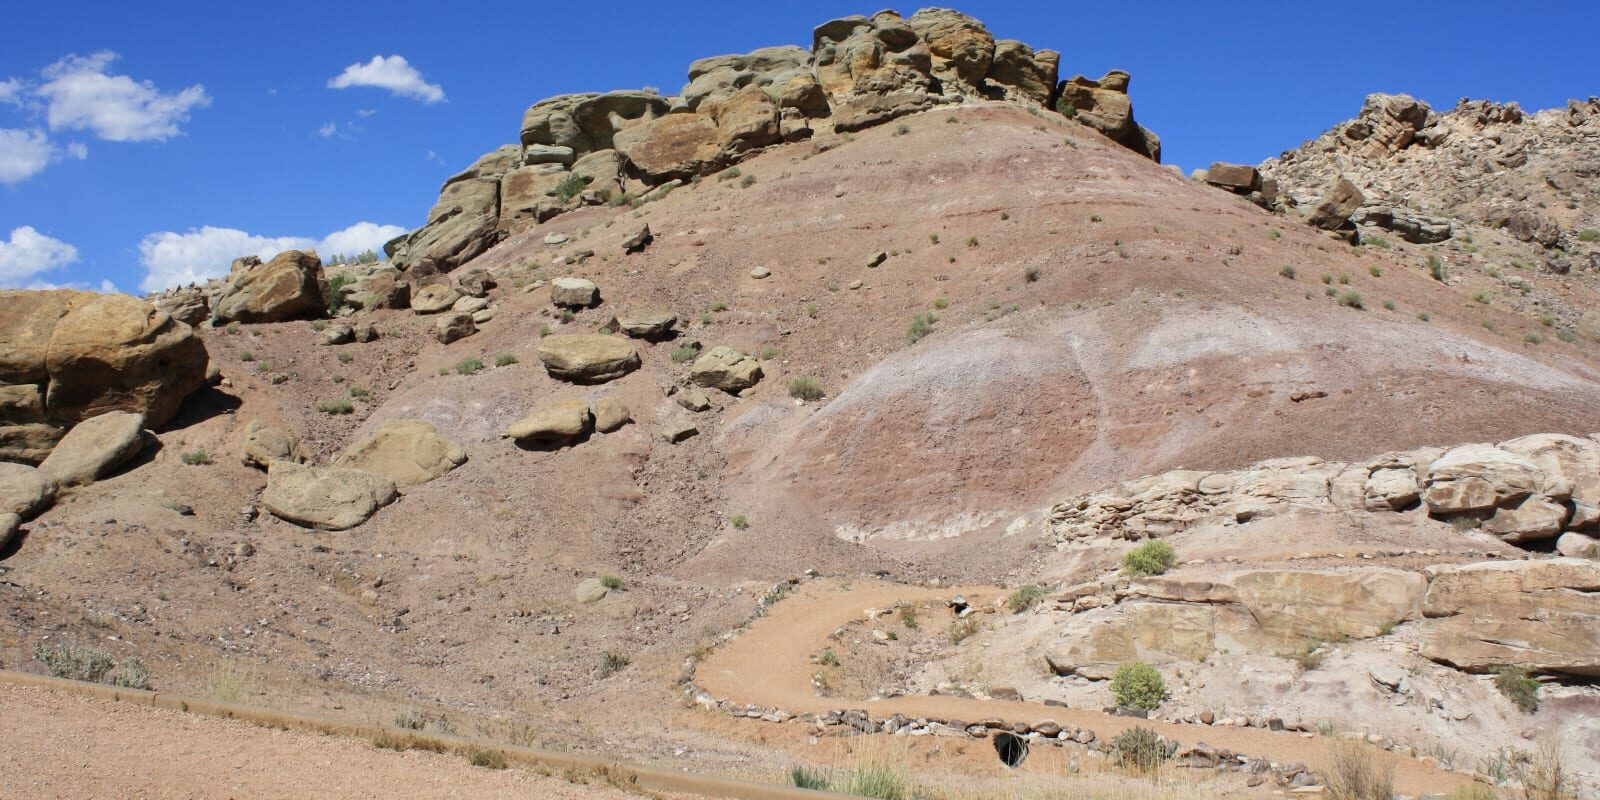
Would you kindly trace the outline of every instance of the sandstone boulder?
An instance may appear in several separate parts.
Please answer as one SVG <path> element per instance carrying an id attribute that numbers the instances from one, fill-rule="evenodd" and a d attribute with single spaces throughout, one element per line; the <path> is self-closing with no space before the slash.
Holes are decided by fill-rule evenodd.
<path id="1" fill-rule="evenodd" d="M 1425 481 L 1424 500 L 1433 514 L 1442 515 L 1485 511 L 1517 501 L 1543 489 L 1546 475 L 1530 458 L 1484 444 L 1469 444 L 1450 449 L 1430 465 Z"/>
<path id="2" fill-rule="evenodd" d="M 579 383 L 601 383 L 621 377 L 641 366 L 638 353 L 626 339 L 613 336 L 592 334 L 558 335 L 542 337 L 538 347 L 538 354 L 548 373 L 553 377 Z"/>
<path id="3" fill-rule="evenodd" d="M 995 57 L 996 43 L 994 38 L 979 20 L 959 12 L 941 8 L 928 8 L 917 11 L 905 23 L 923 39 L 931 55 L 931 68 L 933 75 L 947 81 L 954 80 L 973 88 L 980 86 L 989 73 Z"/>
<path id="4" fill-rule="evenodd" d="M 283 251 L 267 263 L 247 268 L 231 276 L 212 302 L 212 316 L 215 324 L 237 321 L 244 323 L 269 323 L 326 316 L 331 298 L 329 287 L 320 258 L 316 254 L 295 250 Z"/>
<path id="5" fill-rule="evenodd" d="M 670 337 L 677 322 L 676 316 L 666 312 L 654 312 L 648 311 L 614 318 L 609 326 L 629 337 L 655 341 Z"/>
<path id="6" fill-rule="evenodd" d="M 1376 636 L 1397 622 L 1418 618 L 1428 580 L 1421 574 L 1389 569 L 1364 569 L 1356 572 L 1340 573 L 1303 570 L 1259 570 L 1233 575 L 1228 582 L 1241 603 L 1259 623 L 1262 632 L 1287 642 L 1299 639 L 1334 641 L 1346 638 L 1360 639 Z"/>
<path id="7" fill-rule="evenodd" d="M 1356 186 L 1347 179 L 1341 176 L 1327 191 L 1319 202 L 1306 218 L 1307 223 L 1315 227 L 1331 231 L 1340 229 L 1350 224 L 1350 217 L 1365 201 L 1365 197 Z"/>
<path id="8" fill-rule="evenodd" d="M 595 430 L 604 433 L 610 433 L 620 429 L 631 420 L 631 412 L 624 402 L 615 396 L 607 396 L 601 398 L 594 403 L 593 410 Z"/>
<path id="9" fill-rule="evenodd" d="M 85 420 L 74 427 L 65 435 L 39 467 L 40 472 L 63 485 L 85 484 L 106 476 L 137 454 L 145 444 L 145 418 L 142 414 L 114 411 Z"/>
<path id="10" fill-rule="evenodd" d="M 476 323 L 471 313 L 463 312 L 452 312 L 440 316 L 435 322 L 435 336 L 441 344 L 449 344 L 477 333 Z"/>
<path id="11" fill-rule="evenodd" d="M 565 400 L 542 406 L 512 425 L 507 432 L 507 436 L 519 442 L 563 444 L 583 436 L 594 429 L 595 419 L 587 402 L 583 400 Z"/>
<path id="12" fill-rule="evenodd" d="M 4 552 L 18 536 L 22 521 L 19 515 L 9 513 L 0 513 L 0 553 Z"/>
<path id="13" fill-rule="evenodd" d="M 763 376 L 759 361 L 728 346 L 717 346 L 698 358 L 691 367 L 689 379 L 698 386 L 713 388 L 735 394 L 756 385 Z"/>
<path id="14" fill-rule="evenodd" d="M 1427 619 L 1423 629 L 1421 655 L 1467 671 L 1483 672 L 1506 666 L 1526 666 L 1537 672 L 1600 678 L 1600 562 L 1567 558 L 1552 559 L 1476 564 L 1436 568 L 1422 607 Z"/>
<path id="15" fill-rule="evenodd" d="M 581 604 L 592 604 L 605 598 L 610 592 L 599 578 L 587 578 L 579 583 L 574 590 L 574 599 Z"/>
<path id="16" fill-rule="evenodd" d="M 571 308 L 586 308 L 599 302 L 599 290 L 593 282 L 582 278 L 563 277 L 552 280 L 550 294 L 551 301 L 554 305 Z"/>
<path id="17" fill-rule="evenodd" d="M 721 56 L 701 59 L 691 64 L 689 71 L 689 82 L 679 94 L 679 105 L 673 111 L 697 111 L 704 103 L 722 100 L 745 88 L 753 86 L 773 95 L 780 107 L 795 109 L 806 117 L 822 117 L 828 114 L 827 97 L 810 69 L 811 53 L 799 47 L 784 46 L 759 49 L 748 54 Z"/>
<path id="18" fill-rule="evenodd" d="M 401 490 L 440 478 L 467 460 L 466 453 L 460 445 L 446 438 L 431 424 L 424 420 L 386 420 L 372 436 L 347 448 L 335 460 L 335 466 L 352 468 L 387 477 Z"/>
<path id="19" fill-rule="evenodd" d="M 300 463 L 304 461 L 299 442 L 296 438 L 282 430 L 259 420 L 252 420 L 244 428 L 241 446 L 241 460 L 244 465 L 266 470 L 272 462 L 281 461 Z"/>
<path id="20" fill-rule="evenodd" d="M 1561 533 L 1569 514 L 1567 507 L 1541 495 L 1530 495 L 1513 505 L 1497 509 L 1491 517 L 1483 523 L 1482 530 L 1511 543 L 1520 543 L 1554 538 Z"/>
<path id="21" fill-rule="evenodd" d="M 699 113 L 669 114 L 618 134 L 614 146 L 650 183 L 658 183 L 675 178 L 689 178 L 709 171 L 717 163 L 720 150 L 718 124 L 710 115 Z"/>
<path id="22" fill-rule="evenodd" d="M 1537 490 L 1550 497 L 1561 499 L 1570 498 L 1600 505 L 1600 441 L 1561 434 L 1532 434 L 1497 444 L 1498 449 L 1526 458 L 1544 474 L 1544 482 Z"/>
<path id="23" fill-rule="evenodd" d="M 1556 544 L 1557 552 L 1566 557 L 1579 559 L 1600 560 L 1600 539 L 1585 534 L 1574 532 L 1566 532 L 1559 537 Z"/>
<path id="24" fill-rule="evenodd" d="M 1219 162 L 1214 162 L 1206 171 L 1206 182 L 1236 193 L 1247 194 L 1260 188 L 1261 178 L 1259 171 L 1252 166 Z"/>
<path id="25" fill-rule="evenodd" d="M 154 307 L 176 320 L 195 327 L 207 319 L 210 315 L 209 299 L 201 289 L 194 287 L 170 290 L 157 297 L 153 302 Z"/>
<path id="26" fill-rule="evenodd" d="M 411 293 L 411 285 L 401 280 L 399 271 L 390 268 L 377 270 L 357 280 L 347 300 L 348 305 L 361 309 L 402 309 L 410 307 Z"/>
<path id="27" fill-rule="evenodd" d="M 0 426 L 0 459 L 27 464 L 38 464 L 48 456 L 50 451 L 66 432 L 66 428 L 58 425 L 38 423 L 40 424 L 21 424 Z"/>
<path id="28" fill-rule="evenodd" d="M 1453 232 L 1452 222 L 1447 218 L 1427 216 L 1402 207 L 1370 206 L 1361 208 L 1354 218 L 1357 223 L 1375 225 L 1393 231 L 1406 241 L 1414 243 L 1437 243 L 1449 239 Z"/>
<path id="29" fill-rule="evenodd" d="M 57 489 L 56 481 L 32 467 L 20 464 L 0 462 L 0 514 L 13 514 L 22 519 L 30 519 L 48 508 L 55 500 Z"/>
<path id="30" fill-rule="evenodd" d="M 389 478 L 360 470 L 341 467 L 310 467 L 286 461 L 277 461 L 269 464 L 267 487 L 261 498 L 264 507 L 279 518 L 301 525 L 321 530 L 347 530 L 363 523 L 379 509 L 395 500 L 397 496 L 396 486 Z"/>
<path id="31" fill-rule="evenodd" d="M 1061 83 L 1058 88 L 1058 109 L 1120 144 L 1159 163 L 1160 159 L 1160 143 L 1154 134 L 1139 126 L 1134 119 L 1132 105 L 1127 93 L 1131 79 L 1128 73 L 1120 70 L 1112 70 L 1097 80 L 1078 75 Z"/>
<path id="32" fill-rule="evenodd" d="M 623 238 L 622 245 L 623 252 L 627 254 L 642 252 L 653 240 L 653 235 L 647 223 L 641 223 L 639 227 L 631 231 Z"/>
<path id="33" fill-rule="evenodd" d="M 638 91 L 616 91 L 599 94 L 594 93 L 559 96 L 540 101 L 528 109 L 524 116 L 521 131 L 521 141 L 524 146 L 535 145 L 570 147 L 578 155 L 613 148 L 613 138 L 619 131 L 626 130 L 666 114 L 671 109 L 668 101 L 657 93 Z"/>
<path id="34" fill-rule="evenodd" d="M 1005 100 L 1044 106 L 1048 104 L 1059 79 L 1059 53 L 1052 50 L 1035 50 L 1020 41 L 1012 40 L 1000 40 L 995 43 L 993 60 L 986 81 L 991 88 L 998 88 Z"/>
<path id="35" fill-rule="evenodd" d="M 436 283 L 425 286 L 413 293 L 411 300 L 411 307 L 417 314 L 430 314 L 443 312 L 451 309 L 461 296 L 455 289 L 447 284 Z"/>
<path id="36" fill-rule="evenodd" d="M 501 240 L 506 233 L 498 227 L 500 212 L 500 180 L 498 176 L 471 178 L 447 184 L 428 215 L 426 224 L 421 228 L 386 244 L 384 249 L 397 269 L 421 276 L 447 273 L 476 257 Z"/>

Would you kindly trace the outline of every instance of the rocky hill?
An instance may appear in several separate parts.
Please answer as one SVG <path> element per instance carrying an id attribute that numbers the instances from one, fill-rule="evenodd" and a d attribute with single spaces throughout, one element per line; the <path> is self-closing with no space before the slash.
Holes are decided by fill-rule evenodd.
<path id="1" fill-rule="evenodd" d="M 1056 53 L 992 38 L 975 19 L 935 9 L 823 23 L 811 49 L 779 48 L 697 61 L 678 96 L 625 92 L 552 98 L 529 108 L 519 137 L 446 183 L 424 226 L 391 244 L 388 262 L 330 267 L 308 252 L 237 261 L 228 279 L 138 302 L 125 367 L 95 387 L 166 374 L 138 406 L 51 400 L 68 329 L 11 324 L 61 305 L 51 294 L 0 293 L 3 352 L 46 351 L 7 385 L 6 426 L 51 424 L 66 436 L 38 467 L 2 464 L 0 662 L 42 670 L 56 642 L 99 648 L 118 664 L 138 659 L 163 689 L 772 779 L 796 763 L 841 764 L 863 732 L 906 757 L 919 784 L 990 797 L 1014 776 L 971 740 L 1004 728 L 1027 737 L 1057 777 L 1113 761 L 1111 737 L 1138 723 L 1160 731 L 1170 757 L 1217 797 L 1325 785 L 1327 733 L 1354 732 L 1397 759 L 1398 790 L 1412 796 L 1484 778 L 1510 786 L 1530 740 L 1553 736 L 1587 785 L 1596 783 L 1594 577 L 1600 450 L 1600 352 L 1580 331 L 1586 267 L 1555 276 L 1537 261 L 1491 285 L 1503 248 L 1533 246 L 1475 216 L 1470 191 L 1446 209 L 1386 195 L 1339 136 L 1323 169 L 1271 163 L 1234 186 L 1255 203 L 1159 166 L 1157 140 L 1133 121 L 1126 73 L 1058 81 Z M 1137 660 L 1156 667 L 1172 695 L 1152 709 L 1116 709 L 1107 677 Z M 1449 239 L 1411 242 L 1358 214 L 1368 199 L 1448 221 Z M 1555 222 L 1573 259 L 1595 209 L 1582 188 Z M 1413 133 L 1468 159 L 1467 134 L 1423 114 Z M 1122 574 L 1123 557 L 1154 540 L 1173 549 L 1148 575 Z M 1504 667 L 1542 700 L 1530 713 L 1495 686 Z M 1405 169 L 1413 144 L 1384 157 Z M 1365 139 L 1399 140 L 1375 122 Z"/>

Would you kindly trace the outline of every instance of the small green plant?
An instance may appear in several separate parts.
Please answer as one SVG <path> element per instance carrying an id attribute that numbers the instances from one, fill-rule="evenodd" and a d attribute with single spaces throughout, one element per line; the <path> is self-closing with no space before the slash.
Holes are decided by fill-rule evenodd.
<path id="1" fill-rule="evenodd" d="M 1160 735 L 1150 728 L 1142 726 L 1135 726 L 1124 731 L 1112 740 L 1112 749 L 1117 765 L 1142 773 L 1154 772 L 1165 760 L 1166 746 Z"/>
<path id="2" fill-rule="evenodd" d="M 906 778 L 894 765 L 885 761 L 866 761 L 850 768 L 832 787 L 834 791 L 854 797 L 875 798 L 879 800 L 909 800 L 912 794 Z"/>
<path id="3" fill-rule="evenodd" d="M 255 356 L 250 350 L 244 350 L 239 352 L 238 357 L 241 362 L 245 362 L 247 363 L 255 361 Z"/>
<path id="4" fill-rule="evenodd" d="M 1041 272 L 1040 268 L 1036 266 L 1030 266 L 1025 268 L 1024 273 L 1025 282 L 1031 283 L 1033 282 L 1037 282 L 1040 276 Z"/>
<path id="5" fill-rule="evenodd" d="M 556 186 L 554 191 L 556 197 L 561 203 L 565 203 L 576 197 L 588 186 L 581 176 L 573 173 L 562 179 Z"/>
<path id="6" fill-rule="evenodd" d="M 350 390 L 350 395 L 352 399 L 366 401 L 370 399 L 370 391 L 364 387 L 358 386 L 353 386 Z"/>
<path id="7" fill-rule="evenodd" d="M 715 312 L 723 312 L 727 311 L 729 307 L 727 302 L 723 301 L 714 301 L 710 306 L 710 311 Z"/>
<path id="8" fill-rule="evenodd" d="M 1123 665 L 1116 670 L 1110 683 L 1110 687 L 1117 705 L 1123 707 L 1150 710 L 1157 708 L 1168 696 L 1168 691 L 1161 674 L 1152 666 L 1140 660 L 1132 663 Z"/>
<path id="9" fill-rule="evenodd" d="M 468 358 L 459 362 L 454 366 L 454 370 L 457 374 L 464 375 L 471 375 L 481 371 L 484 367 L 483 363 L 480 359 L 474 358 Z"/>
<path id="10" fill-rule="evenodd" d="M 1268 233 L 1269 238 L 1275 240 L 1282 238 L 1282 231 L 1276 228 L 1269 228 Z"/>
<path id="11" fill-rule="evenodd" d="M 825 395 L 820 382 L 816 377 L 805 376 L 794 379 L 788 382 L 788 391 L 791 397 L 807 401 L 814 401 L 820 399 Z"/>
<path id="12" fill-rule="evenodd" d="M 1394 795 L 1393 775 L 1395 762 L 1385 755 L 1377 755 L 1365 742 L 1354 739 L 1339 739 L 1329 746 L 1329 765 L 1325 771 L 1328 796 L 1334 800 L 1390 800 Z"/>
<path id="13" fill-rule="evenodd" d="M 1280 276 L 1290 280 L 1296 280 L 1297 271 L 1294 266 L 1287 264 L 1280 268 L 1278 273 Z"/>
<path id="14" fill-rule="evenodd" d="M 330 377 L 330 381 L 335 384 L 341 384 L 346 380 L 346 376 L 341 373 L 333 373 Z"/>
<path id="15" fill-rule="evenodd" d="M 224 330 L 227 335 L 238 335 L 241 331 L 241 327 L 238 321 L 228 323 Z"/>
<path id="16" fill-rule="evenodd" d="M 1540 313 L 1538 317 L 1541 324 L 1546 327 L 1553 327 L 1556 319 L 1551 315 L 1547 313 Z"/>
<path id="17" fill-rule="evenodd" d="M 814 303 L 808 303 L 804 309 L 807 316 L 813 319 L 817 318 L 820 310 L 818 305 Z"/>
<path id="18" fill-rule="evenodd" d="M 1338 280 L 1340 285 L 1347 285 L 1351 284 L 1352 280 L 1351 276 L 1347 273 L 1340 273 Z"/>
<path id="19" fill-rule="evenodd" d="M 1103 218 L 1097 213 L 1095 214 L 1091 214 L 1090 219 L 1091 223 L 1099 223 L 1103 221 Z"/>
<path id="20" fill-rule="evenodd" d="M 817 663 L 829 667 L 838 667 L 840 662 L 835 652 L 832 648 L 824 648 L 819 654 Z"/>
<path id="21" fill-rule="evenodd" d="M 570 309 L 563 309 L 560 314 L 559 317 L 561 323 L 566 324 L 573 322 L 575 318 L 575 313 Z"/>
<path id="22" fill-rule="evenodd" d="M 625 581 L 619 576 L 611 574 L 607 574 L 600 577 L 600 582 L 606 589 L 615 591 L 624 589 L 625 585 Z"/>
<path id="23" fill-rule="evenodd" d="M 958 644 L 975 635 L 981 631 L 981 624 L 975 616 L 968 616 L 957 620 L 950 626 L 948 634 L 952 644 Z"/>
<path id="24" fill-rule="evenodd" d="M 966 243 L 969 248 L 975 248 L 979 246 L 979 240 L 977 236 L 973 235 L 968 238 Z"/>
<path id="25" fill-rule="evenodd" d="M 1388 311 L 1395 311 L 1397 307 L 1395 302 L 1392 300 L 1384 300 L 1383 303 L 1383 308 Z"/>
<path id="26" fill-rule="evenodd" d="M 104 683 L 125 688 L 148 689 L 150 673 L 136 656 L 118 660 L 107 653 L 91 648 L 68 644 L 59 644 L 51 647 L 36 643 L 32 656 L 54 677 L 87 682 Z"/>
<path id="27" fill-rule="evenodd" d="M 778 356 L 779 352 L 776 347 L 767 346 L 762 348 L 759 354 L 759 358 L 762 360 L 770 360 L 774 359 Z"/>
<path id="28" fill-rule="evenodd" d="M 1445 282 L 1448 278 L 1448 271 L 1443 261 L 1436 255 L 1430 255 L 1427 260 L 1427 266 L 1430 274 L 1433 279 L 1440 282 Z"/>
<path id="29" fill-rule="evenodd" d="M 931 244 L 936 245 L 940 244 L 940 239 L 939 234 L 935 232 L 928 235 Z"/>
<path id="30" fill-rule="evenodd" d="M 1539 706 L 1539 683 L 1530 676 L 1527 668 L 1516 666 L 1507 666 L 1496 671 L 1494 682 L 1496 687 L 1506 698 L 1510 700 L 1524 713 L 1531 714 L 1537 711 Z"/>
<path id="31" fill-rule="evenodd" d="M 354 407 L 350 401 L 342 398 L 320 401 L 317 403 L 316 407 L 319 412 L 332 415 L 343 415 L 353 413 Z"/>
<path id="32" fill-rule="evenodd" d="M 823 771 L 796 764 L 790 771 L 792 785 L 798 788 L 817 791 L 828 791 L 830 786 L 829 776 Z"/>
<path id="33" fill-rule="evenodd" d="M 1170 544 L 1160 540 L 1151 540 L 1124 554 L 1122 561 L 1122 570 L 1124 574 L 1139 576 L 1151 576 L 1163 574 L 1176 563 L 1176 552 Z"/>
<path id="34" fill-rule="evenodd" d="M 698 354 L 700 350 L 691 346 L 685 345 L 675 348 L 671 355 L 672 361 L 676 363 L 683 363 L 694 359 Z"/>
<path id="35" fill-rule="evenodd" d="M 348 351 L 341 351 L 337 353 L 336 359 L 342 364 L 347 364 L 353 361 L 354 357 L 354 354 Z"/>
<path id="36" fill-rule="evenodd" d="M 1502 276 L 1500 270 L 1492 266 L 1487 268 L 1486 272 L 1492 279 L 1498 279 Z"/>
<path id="37" fill-rule="evenodd" d="M 1392 246 L 1387 240 L 1379 236 L 1373 235 L 1367 235 L 1360 238 L 1360 245 L 1382 249 L 1388 249 Z"/>
<path id="38" fill-rule="evenodd" d="M 1486 290 L 1476 290 L 1471 295 L 1471 299 L 1478 303 L 1487 305 L 1491 303 L 1492 298 L 1490 293 Z"/>
<path id="39" fill-rule="evenodd" d="M 506 367 L 518 363 L 518 359 L 515 354 L 508 352 L 498 354 L 495 358 L 494 361 L 496 367 Z"/>
<path id="40" fill-rule="evenodd" d="M 1048 591 L 1040 585 L 1029 584 L 1021 587 L 1012 592 L 1007 599 L 1007 606 L 1012 613 L 1017 614 L 1025 612 L 1043 598 Z"/>
<path id="41" fill-rule="evenodd" d="M 498 770 L 503 770 L 508 767 L 508 763 L 503 753 L 499 750 L 484 748 L 477 748 L 472 750 L 469 756 L 469 762 L 472 766 L 477 767 Z"/>
<path id="42" fill-rule="evenodd" d="M 1382 276 L 1382 269 L 1379 265 L 1373 264 L 1375 265 L 1369 265 L 1368 270 L 1369 273 L 1372 277 L 1377 278 Z"/>
<path id="43" fill-rule="evenodd" d="M 1000 214 L 1000 220 L 1005 221 L 1010 219 L 1010 214 L 1006 211 L 1002 211 Z"/>
<path id="44" fill-rule="evenodd" d="M 541 324 L 538 329 L 538 335 L 542 338 L 551 334 L 551 327 L 547 324 Z"/>
<path id="45" fill-rule="evenodd" d="M 915 343 L 933 332 L 933 325 L 937 319 L 936 315 L 929 313 L 920 313 L 915 315 L 905 335 L 909 342 Z"/>
<path id="46" fill-rule="evenodd" d="M 1571 343 L 1576 341 L 1577 337 L 1576 333 L 1568 329 L 1560 329 L 1557 333 L 1557 338 L 1561 341 L 1567 343 Z"/>
<path id="47" fill-rule="evenodd" d="M 1417 319 L 1424 322 L 1428 322 L 1431 321 L 1431 316 L 1427 311 L 1422 311 L 1417 313 Z"/>
<path id="48" fill-rule="evenodd" d="M 1304 671 L 1312 671 L 1321 667 L 1328 654 L 1327 643 L 1321 640 L 1308 638 L 1303 641 L 1299 650 L 1295 655 L 1295 659 Z"/>
<path id="49" fill-rule="evenodd" d="M 729 517 L 729 522 L 734 528 L 742 530 L 749 528 L 749 522 L 747 516 L 743 514 L 736 514 Z"/>
<path id="50" fill-rule="evenodd" d="M 1585 242 L 1600 242 L 1600 230 L 1594 229 L 1584 229 L 1578 233 L 1579 240 Z"/>
<path id="51" fill-rule="evenodd" d="M 605 652 L 602 657 L 600 665 L 597 670 L 597 677 L 601 679 L 609 678 L 623 670 L 631 663 L 631 659 L 626 655 L 613 652 Z"/>
<path id="52" fill-rule="evenodd" d="M 1481 321 L 1481 326 L 1485 329 L 1492 332 L 1496 331 L 1496 327 L 1493 321 L 1486 319 Z"/>
<path id="53" fill-rule="evenodd" d="M 906 628 L 914 630 L 920 628 L 920 623 L 918 619 L 917 610 L 914 605 L 905 605 L 900 608 L 899 616 L 902 623 Z"/>
<path id="54" fill-rule="evenodd" d="M 208 697 L 223 703 L 239 703 L 259 691 L 260 679 L 258 672 L 252 664 L 230 658 L 226 658 L 215 666 L 208 677 L 206 692 Z"/>
<path id="55" fill-rule="evenodd" d="M 1339 305 L 1346 307 L 1358 309 L 1364 309 L 1363 300 L 1360 294 L 1351 290 L 1347 290 L 1340 293 L 1338 300 Z"/>
<path id="56" fill-rule="evenodd" d="M 340 273 L 333 275 L 329 280 L 329 303 L 327 311 L 330 316 L 337 314 L 345 302 L 344 289 L 356 281 L 353 275 Z"/>
<path id="57" fill-rule="evenodd" d="M 1321 282 L 1325 285 L 1331 285 L 1334 280 L 1334 276 L 1330 273 L 1324 273 L 1321 277 Z"/>
<path id="58" fill-rule="evenodd" d="M 748 188 L 757 182 L 757 177 L 753 174 L 745 174 L 740 182 L 741 188 Z"/>
<path id="59" fill-rule="evenodd" d="M 949 301 L 942 297 L 934 299 L 932 304 L 935 309 L 943 310 L 949 307 Z"/>
<path id="60" fill-rule="evenodd" d="M 726 181 L 735 179 L 740 177 L 742 173 L 739 167 L 736 166 L 729 169 L 725 170 L 717 176 L 717 181 Z"/>
<path id="61" fill-rule="evenodd" d="M 192 466 L 200 466 L 212 464 L 212 459 L 204 448 L 201 448 L 193 451 L 182 453 L 181 458 L 182 463 Z"/>
<path id="62" fill-rule="evenodd" d="M 1538 345 L 1542 344 L 1544 340 L 1542 336 L 1535 332 L 1528 332 L 1523 338 L 1524 343 L 1532 345 Z"/>

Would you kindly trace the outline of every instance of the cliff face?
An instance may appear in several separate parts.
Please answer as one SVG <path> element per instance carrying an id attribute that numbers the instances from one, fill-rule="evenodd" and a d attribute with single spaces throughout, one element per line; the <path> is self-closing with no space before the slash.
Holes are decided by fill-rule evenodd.
<path id="1" fill-rule="evenodd" d="M 979 20 L 952 10 L 930 8 L 905 18 L 892 11 L 828 21 L 814 29 L 811 48 L 784 46 L 698 60 L 689 66 L 687 84 L 672 98 L 649 91 L 624 91 L 556 96 L 535 103 L 523 116 L 518 143 L 499 147 L 447 181 L 424 226 L 385 247 L 396 266 L 422 280 L 470 261 L 514 231 L 586 205 L 629 203 L 645 192 L 722 170 L 767 147 L 783 143 L 848 134 L 943 105 L 999 100 L 1069 115 L 1139 153 L 1159 162 L 1160 139 L 1136 123 L 1128 96 L 1129 74 L 1116 70 L 1097 80 L 1081 76 L 1058 81 L 1059 54 L 1012 40 L 996 40 Z"/>

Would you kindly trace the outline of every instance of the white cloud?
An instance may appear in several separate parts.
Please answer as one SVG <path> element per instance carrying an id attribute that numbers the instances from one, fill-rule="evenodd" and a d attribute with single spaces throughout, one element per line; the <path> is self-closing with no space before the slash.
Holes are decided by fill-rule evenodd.
<path id="1" fill-rule="evenodd" d="M 40 130 L 0 129 L 0 183 L 13 184 L 28 179 L 44 169 L 52 159 L 53 149 L 46 135 Z"/>
<path id="2" fill-rule="evenodd" d="M 363 108 L 357 110 L 358 116 L 365 118 L 370 117 L 378 113 L 376 109 Z"/>
<path id="3" fill-rule="evenodd" d="M 237 229 L 206 226 L 186 233 L 161 232 L 149 234 L 139 243 L 140 261 L 147 274 L 140 284 L 141 291 L 150 292 L 225 276 L 234 258 L 246 255 L 254 255 L 267 259 L 287 249 L 315 250 L 324 257 L 339 254 L 353 255 L 369 249 L 380 252 L 382 244 L 407 230 L 398 226 L 377 224 L 363 221 L 329 234 L 319 240 L 306 237 L 269 237 L 254 235 Z"/>
<path id="4" fill-rule="evenodd" d="M 76 261 L 78 257 L 77 250 L 71 245 L 40 233 L 31 226 L 22 226 L 11 231 L 9 241 L 0 240 L 0 288 L 35 288 L 35 277 L 40 273 L 61 267 Z"/>
<path id="5" fill-rule="evenodd" d="M 4 81 L 0 81 L 0 103 L 5 103 L 15 105 L 20 105 L 22 101 L 23 84 L 18 80 L 13 78 Z"/>
<path id="6" fill-rule="evenodd" d="M 317 130 L 317 135 L 322 138 L 330 138 L 336 134 L 338 129 L 336 124 L 332 122 L 326 123 Z"/>
<path id="7" fill-rule="evenodd" d="M 410 65 L 403 56 L 396 55 L 385 57 L 381 55 L 364 64 L 358 63 L 350 65 L 339 75 L 327 82 L 328 88 L 341 89 L 355 87 L 373 87 L 387 90 L 398 96 L 412 98 L 431 105 L 445 100 L 445 93 L 441 86 L 426 82 L 420 72 Z"/>
<path id="8" fill-rule="evenodd" d="M 199 84 L 171 93 L 164 93 L 148 81 L 139 82 L 126 75 L 111 75 L 106 72 L 118 55 L 109 51 L 101 51 L 86 57 L 69 55 L 41 71 L 46 82 L 33 91 L 47 102 L 46 119 L 51 130 L 74 129 L 91 131 L 100 138 L 112 141 L 162 141 L 181 134 L 180 124 L 188 121 L 190 109 L 207 106 L 211 99 Z"/>
<path id="9" fill-rule="evenodd" d="M 88 146 L 80 142 L 71 142 L 65 147 L 65 156 L 79 160 L 83 160 L 87 158 L 88 154 Z"/>

